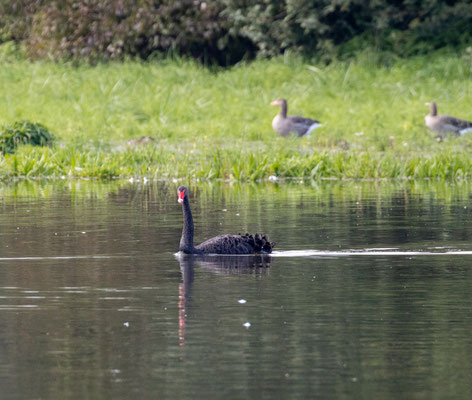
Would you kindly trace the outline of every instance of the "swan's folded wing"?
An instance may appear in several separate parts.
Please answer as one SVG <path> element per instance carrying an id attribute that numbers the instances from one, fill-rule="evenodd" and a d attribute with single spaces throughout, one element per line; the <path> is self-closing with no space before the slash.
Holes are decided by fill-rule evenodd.
<path id="1" fill-rule="evenodd" d="M 206 254 L 243 254 L 266 253 L 270 253 L 274 244 L 270 243 L 266 237 L 257 234 L 253 235 L 245 234 L 247 235 L 220 235 L 207 240 L 196 247 L 196 251 Z"/>
<path id="2" fill-rule="evenodd" d="M 196 247 L 197 250 L 203 253 L 208 254 L 249 254 L 254 253 L 254 251 L 247 241 L 243 240 L 243 237 L 239 235 L 220 235 L 207 240 Z"/>

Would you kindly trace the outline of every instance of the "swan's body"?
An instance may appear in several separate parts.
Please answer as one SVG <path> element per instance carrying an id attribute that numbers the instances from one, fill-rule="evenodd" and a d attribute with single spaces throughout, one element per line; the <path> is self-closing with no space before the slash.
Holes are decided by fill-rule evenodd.
<path id="1" fill-rule="evenodd" d="M 426 103 L 430 105 L 430 113 L 425 116 L 425 123 L 428 128 L 433 131 L 437 133 L 440 137 L 444 137 L 449 133 L 453 133 L 458 136 L 468 133 L 472 132 L 472 122 L 467 121 L 456 118 L 451 116 L 439 114 L 437 112 L 437 107 L 435 101 L 430 103 Z"/>
<path id="2" fill-rule="evenodd" d="M 309 136 L 312 131 L 323 125 L 317 120 L 296 116 L 287 116 L 287 100 L 280 98 L 269 103 L 273 106 L 279 106 L 281 110 L 273 119 L 272 124 L 273 129 L 283 137 L 287 136 L 292 133 L 296 134 L 300 137 L 305 136 Z"/>
<path id="3" fill-rule="evenodd" d="M 183 210 L 184 222 L 179 250 L 188 254 L 244 254 L 271 253 L 272 249 L 276 244 L 269 241 L 267 237 L 258 234 L 254 235 L 244 234 L 246 235 L 222 235 L 216 236 L 196 246 L 193 245 L 194 226 L 188 198 L 188 192 L 186 187 L 180 186 L 178 189 L 178 202 L 182 204 Z"/>

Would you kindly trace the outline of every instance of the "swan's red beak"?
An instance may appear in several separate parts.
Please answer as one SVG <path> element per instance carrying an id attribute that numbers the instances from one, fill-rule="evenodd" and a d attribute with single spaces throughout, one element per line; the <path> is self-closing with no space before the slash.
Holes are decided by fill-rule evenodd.
<path id="1" fill-rule="evenodd" d="M 185 195 L 185 191 L 183 190 L 178 193 L 179 196 L 178 201 L 179 203 L 183 203 Z"/>

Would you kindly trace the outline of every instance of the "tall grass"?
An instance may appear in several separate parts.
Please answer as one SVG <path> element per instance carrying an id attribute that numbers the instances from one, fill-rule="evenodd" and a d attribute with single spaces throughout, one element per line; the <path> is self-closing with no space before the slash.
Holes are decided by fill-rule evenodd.
<path id="1" fill-rule="evenodd" d="M 54 149 L 22 147 L 16 154 L 0 157 L 0 178 L 51 176 L 111 178 L 137 176 L 160 178 L 257 180 L 270 177 L 339 178 L 470 178 L 472 174 L 470 155 L 472 137 L 452 138 L 438 144 L 424 126 L 423 116 L 428 112 L 425 101 L 436 100 L 440 111 L 466 119 L 472 119 L 472 65 L 469 55 L 440 54 L 403 60 L 383 60 L 376 54 L 367 53 L 350 62 L 339 62 L 328 65 L 310 65 L 298 59 L 263 60 L 225 70 L 211 70 L 189 61 L 171 60 L 154 63 L 129 62 L 76 66 L 48 62 L 4 61 L 0 72 L 0 124 L 26 119 L 40 122 L 48 127 L 59 140 Z M 323 124 L 311 138 L 280 138 L 272 131 L 271 120 L 278 111 L 268 105 L 276 97 L 286 97 L 289 103 L 289 112 L 320 119 Z M 143 136 L 153 136 L 157 141 L 147 146 L 129 148 L 125 141 Z"/>

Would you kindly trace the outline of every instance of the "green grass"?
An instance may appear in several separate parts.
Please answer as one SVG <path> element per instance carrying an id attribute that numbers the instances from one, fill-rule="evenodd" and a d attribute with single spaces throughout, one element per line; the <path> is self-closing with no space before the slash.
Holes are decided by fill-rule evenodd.
<path id="1" fill-rule="evenodd" d="M 150 179 L 212 179 L 259 180 L 274 175 L 281 178 L 303 177 L 307 179 L 412 178 L 468 179 L 472 177 L 472 137 L 452 138 L 438 144 L 424 126 L 423 116 L 428 112 L 425 102 L 435 100 L 441 112 L 472 120 L 472 64 L 468 54 L 439 54 L 389 62 L 387 67 L 378 55 L 366 53 L 349 62 L 340 62 L 327 65 L 310 65 L 298 59 L 263 60 L 225 70 L 210 70 L 192 62 L 178 60 L 155 63 L 128 62 L 76 67 L 59 63 L 3 60 L 0 70 L 0 125 L 22 120 L 37 121 L 48 127 L 58 140 L 53 148 L 20 147 L 15 154 L 0 156 L 0 179 L 23 177 L 85 177 L 90 178 L 143 177 Z M 278 110 L 268 105 L 276 97 L 287 97 L 290 113 L 318 118 L 324 125 L 310 138 L 280 138 L 272 131 L 271 120 Z M 155 143 L 130 149 L 125 142 L 143 135 L 155 137 Z"/>

